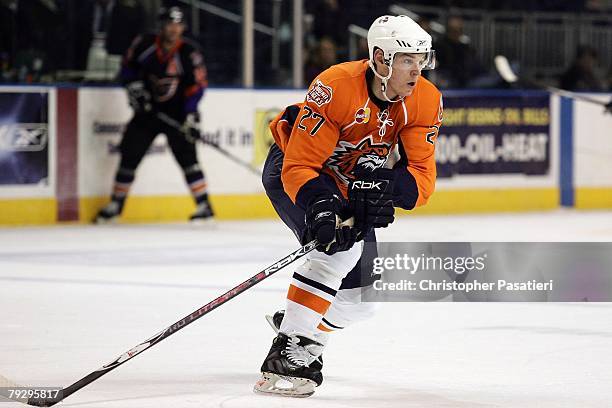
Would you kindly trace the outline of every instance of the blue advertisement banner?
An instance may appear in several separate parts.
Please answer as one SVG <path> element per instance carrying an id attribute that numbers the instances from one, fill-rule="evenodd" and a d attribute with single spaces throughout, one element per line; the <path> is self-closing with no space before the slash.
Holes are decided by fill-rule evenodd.
<path id="1" fill-rule="evenodd" d="M 445 95 L 444 100 L 444 120 L 437 141 L 436 157 L 438 177 L 446 178 L 458 175 L 514 174 L 537 175 L 547 175 L 550 170 L 550 127 L 549 94 L 531 92 L 526 94 L 515 93 Z"/>
<path id="2" fill-rule="evenodd" d="M 0 93 L 0 185 L 23 185 L 44 184 L 48 183 L 49 167 L 48 131 L 49 127 L 48 113 L 49 93 L 6 92 L 8 93 Z"/>

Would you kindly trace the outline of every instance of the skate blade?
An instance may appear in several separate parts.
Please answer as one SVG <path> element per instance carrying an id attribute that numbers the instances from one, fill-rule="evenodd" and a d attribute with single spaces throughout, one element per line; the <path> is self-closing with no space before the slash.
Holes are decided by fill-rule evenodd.
<path id="1" fill-rule="evenodd" d="M 209 217 L 205 218 L 199 218 L 191 219 L 189 220 L 189 224 L 198 228 L 211 229 L 216 229 L 217 225 L 213 217 Z"/>
<path id="2" fill-rule="evenodd" d="M 119 216 L 115 216 L 115 217 L 108 218 L 98 217 L 94 219 L 93 224 L 96 225 L 111 225 L 118 224 Z"/>
<path id="3" fill-rule="evenodd" d="M 255 384 L 253 389 L 255 393 L 266 395 L 271 395 L 298 398 L 305 398 L 314 394 L 314 388 L 316 385 L 315 381 L 303 378 L 277 375 L 272 373 L 264 372 L 260 380 Z"/>

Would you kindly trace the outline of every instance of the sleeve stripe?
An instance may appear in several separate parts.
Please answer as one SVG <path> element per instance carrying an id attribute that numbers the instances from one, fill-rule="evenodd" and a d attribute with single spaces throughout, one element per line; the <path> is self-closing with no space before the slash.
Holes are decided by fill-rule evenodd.
<path id="1" fill-rule="evenodd" d="M 203 87 L 197 84 L 194 84 L 186 89 L 185 91 L 185 95 L 186 97 L 190 97 L 194 95 L 200 91 Z"/>

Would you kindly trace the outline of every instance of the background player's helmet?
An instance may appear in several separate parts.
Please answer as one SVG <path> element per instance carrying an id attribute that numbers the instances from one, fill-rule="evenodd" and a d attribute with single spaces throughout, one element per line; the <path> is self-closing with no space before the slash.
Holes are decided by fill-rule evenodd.
<path id="1" fill-rule="evenodd" d="M 159 22 L 162 26 L 168 23 L 185 23 L 184 18 L 184 14 L 182 10 L 178 7 L 173 7 L 166 9 L 164 8 L 159 11 L 158 18 Z"/>
<path id="2" fill-rule="evenodd" d="M 391 16 L 385 15 L 376 19 L 371 26 L 368 31 L 367 39 L 369 52 L 369 64 L 374 74 L 382 80 L 382 91 L 386 101 L 395 102 L 402 99 L 392 100 L 386 96 L 387 81 L 391 78 L 392 72 L 392 65 L 393 59 L 396 53 L 423 53 L 427 55 L 420 64 L 420 70 L 435 69 L 435 52 L 432 48 L 432 37 L 411 18 L 403 15 L 397 16 Z M 384 77 L 377 72 L 374 63 L 374 52 L 377 48 L 382 50 L 384 63 L 389 67 L 389 71 L 388 75 Z"/>

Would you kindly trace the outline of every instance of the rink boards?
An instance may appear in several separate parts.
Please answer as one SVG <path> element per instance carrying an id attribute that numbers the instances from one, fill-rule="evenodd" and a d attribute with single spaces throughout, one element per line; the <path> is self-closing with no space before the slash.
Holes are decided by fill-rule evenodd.
<path id="1" fill-rule="evenodd" d="M 445 95 L 445 120 L 437 141 L 438 180 L 436 192 L 427 206 L 416 210 L 419 214 L 545 210 L 565 206 L 581 208 L 612 208 L 612 116 L 603 114 L 600 107 L 539 92 L 525 91 L 447 91 Z M 0 224 L 47 224 L 63 221 L 87 222 L 108 199 L 119 158 L 117 148 L 123 128 L 131 116 L 125 92 L 115 87 L 0 87 L 0 212 Z M 266 124 L 281 108 L 304 99 L 304 90 L 209 89 L 200 105 L 205 136 L 253 167 L 261 168 L 271 140 Z M 194 208 L 181 172 L 170 152 L 164 137 L 159 136 L 140 166 L 124 214 L 125 221 L 168 221 L 185 219 Z M 198 154 L 206 174 L 213 203 L 220 218 L 229 219 L 274 217 L 274 211 L 266 198 L 258 176 L 232 162 L 211 147 L 199 144 Z M 608 101 L 610 95 L 600 94 L 594 96 Z"/>

